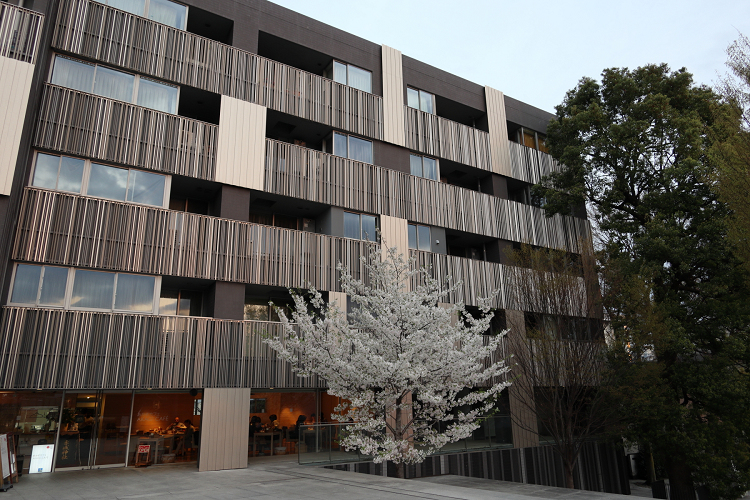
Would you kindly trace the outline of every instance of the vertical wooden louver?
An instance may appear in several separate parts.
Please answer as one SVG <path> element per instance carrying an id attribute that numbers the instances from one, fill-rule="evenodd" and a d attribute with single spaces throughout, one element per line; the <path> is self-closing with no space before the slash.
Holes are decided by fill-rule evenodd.
<path id="1" fill-rule="evenodd" d="M 39 44 L 44 18 L 41 14 L 2 2 L 0 6 L 0 56 L 32 64 L 36 63 L 39 50 Z"/>

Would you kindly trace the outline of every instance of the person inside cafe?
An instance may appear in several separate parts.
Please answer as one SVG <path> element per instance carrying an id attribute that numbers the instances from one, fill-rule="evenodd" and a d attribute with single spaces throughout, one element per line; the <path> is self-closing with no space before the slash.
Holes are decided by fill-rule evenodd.
<path id="1" fill-rule="evenodd" d="M 185 429 L 184 436 L 180 441 L 175 451 L 177 455 L 184 455 L 186 451 L 190 450 L 191 451 L 195 448 L 194 437 L 195 433 L 195 429 L 192 424 L 191 420 L 186 419 L 183 425 Z"/>
<path id="2" fill-rule="evenodd" d="M 269 416 L 270 425 L 269 423 L 269 430 L 273 431 L 277 431 L 281 428 L 280 427 L 277 415 L 273 414 Z"/>
<path id="3" fill-rule="evenodd" d="M 168 432 L 176 433 L 180 432 L 185 431 L 186 427 L 186 424 L 181 422 L 180 421 L 179 417 L 175 417 L 174 421 L 167 429 Z"/>

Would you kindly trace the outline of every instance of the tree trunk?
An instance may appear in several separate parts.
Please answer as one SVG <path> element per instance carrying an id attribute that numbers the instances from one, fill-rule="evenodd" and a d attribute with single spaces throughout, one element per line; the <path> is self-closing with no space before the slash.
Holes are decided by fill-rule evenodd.
<path id="1" fill-rule="evenodd" d="M 403 463 L 398 463 L 397 466 L 397 477 L 401 479 L 405 479 L 405 464 Z"/>
<path id="2" fill-rule="evenodd" d="M 575 463 L 566 459 L 564 462 L 564 470 L 566 482 L 566 488 L 573 489 L 575 488 L 574 475 L 574 469 Z"/>
<path id="3" fill-rule="evenodd" d="M 671 500 L 695 500 L 695 491 L 690 468 L 685 463 L 679 456 L 667 456 L 665 462 L 665 466 L 670 485 L 670 492 L 669 496 Z"/>

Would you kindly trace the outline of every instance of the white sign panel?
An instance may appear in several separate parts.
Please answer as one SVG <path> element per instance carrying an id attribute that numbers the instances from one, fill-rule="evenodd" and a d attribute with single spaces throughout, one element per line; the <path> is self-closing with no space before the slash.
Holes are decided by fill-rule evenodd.
<path id="1" fill-rule="evenodd" d="M 29 474 L 38 473 L 44 473 L 51 472 L 54 453 L 54 444 L 44 444 L 42 445 L 34 445 L 32 449 L 32 453 L 29 468 Z"/>
<path id="2" fill-rule="evenodd" d="M 0 434 L 0 462 L 2 469 L 3 479 L 7 478 L 11 473 L 8 449 L 7 434 Z"/>

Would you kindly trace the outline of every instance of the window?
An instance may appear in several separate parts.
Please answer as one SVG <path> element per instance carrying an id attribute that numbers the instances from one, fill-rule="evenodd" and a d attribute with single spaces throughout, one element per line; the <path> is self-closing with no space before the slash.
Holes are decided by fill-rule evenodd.
<path id="1" fill-rule="evenodd" d="M 372 92 L 371 82 L 372 78 L 372 73 L 367 70 L 351 65 L 337 61 L 333 61 L 333 80 L 339 83 L 370 93 Z"/>
<path id="2" fill-rule="evenodd" d="M 33 186 L 38 187 L 82 194 L 90 196 L 161 207 L 165 206 L 168 189 L 167 176 L 147 172 L 139 170 L 113 167 L 69 157 L 37 153 L 32 182 Z"/>
<path id="3" fill-rule="evenodd" d="M 411 154 L 410 157 L 410 163 L 411 175 L 419 176 L 422 177 L 437 181 L 439 180 L 438 167 L 437 159 Z"/>
<path id="4" fill-rule="evenodd" d="M 375 216 L 348 212 L 344 212 L 344 236 L 348 238 L 359 239 L 376 242 L 377 240 L 377 220 Z"/>
<path id="5" fill-rule="evenodd" d="M 408 224 L 408 244 L 410 249 L 415 249 L 423 251 L 431 251 L 431 235 L 430 228 L 427 226 L 412 224 Z"/>
<path id="6" fill-rule="evenodd" d="M 146 78 L 112 69 L 103 66 L 59 56 L 55 56 L 51 83 L 76 90 L 131 103 L 159 111 L 173 114 L 177 113 L 178 93 L 178 87 L 154 81 Z"/>
<path id="7" fill-rule="evenodd" d="M 435 114 L 435 98 L 433 94 L 420 90 L 409 87 L 407 87 L 407 106 L 432 114 Z"/>
<path id="8" fill-rule="evenodd" d="M 169 290 L 162 289 L 159 300 L 159 315 L 166 315 L 193 316 L 202 316 L 202 293 L 197 291 L 181 290 Z"/>
<path id="9" fill-rule="evenodd" d="M 358 161 L 373 164 L 372 142 L 356 137 L 334 132 L 333 137 L 333 153 L 334 155 Z"/>
<path id="10" fill-rule="evenodd" d="M 11 295 L 11 303 L 55 307 L 125 311 L 152 313 L 154 308 L 154 294 L 156 287 L 156 278 L 152 276 L 75 269 L 71 270 L 61 267 L 20 264 L 16 266 Z M 72 287 L 67 285 L 72 279 Z"/>
<path id="11" fill-rule="evenodd" d="M 183 5 L 167 0 L 97 0 L 111 7 L 125 11 L 182 30 L 186 29 L 186 23 L 188 10 L 187 6 Z"/>
<path id="12" fill-rule="evenodd" d="M 538 150 L 545 153 L 548 153 L 548 149 L 545 142 L 545 136 L 542 134 L 522 127 L 518 129 L 516 138 L 517 142 L 527 147 Z"/>
<path id="13" fill-rule="evenodd" d="M 265 321 L 279 322 L 280 318 L 277 309 L 278 308 L 282 309 L 287 319 L 292 320 L 292 311 L 294 307 L 293 302 L 283 298 L 268 298 L 246 297 L 244 308 L 244 320 Z M 273 301 L 273 305 L 269 304 Z"/>

